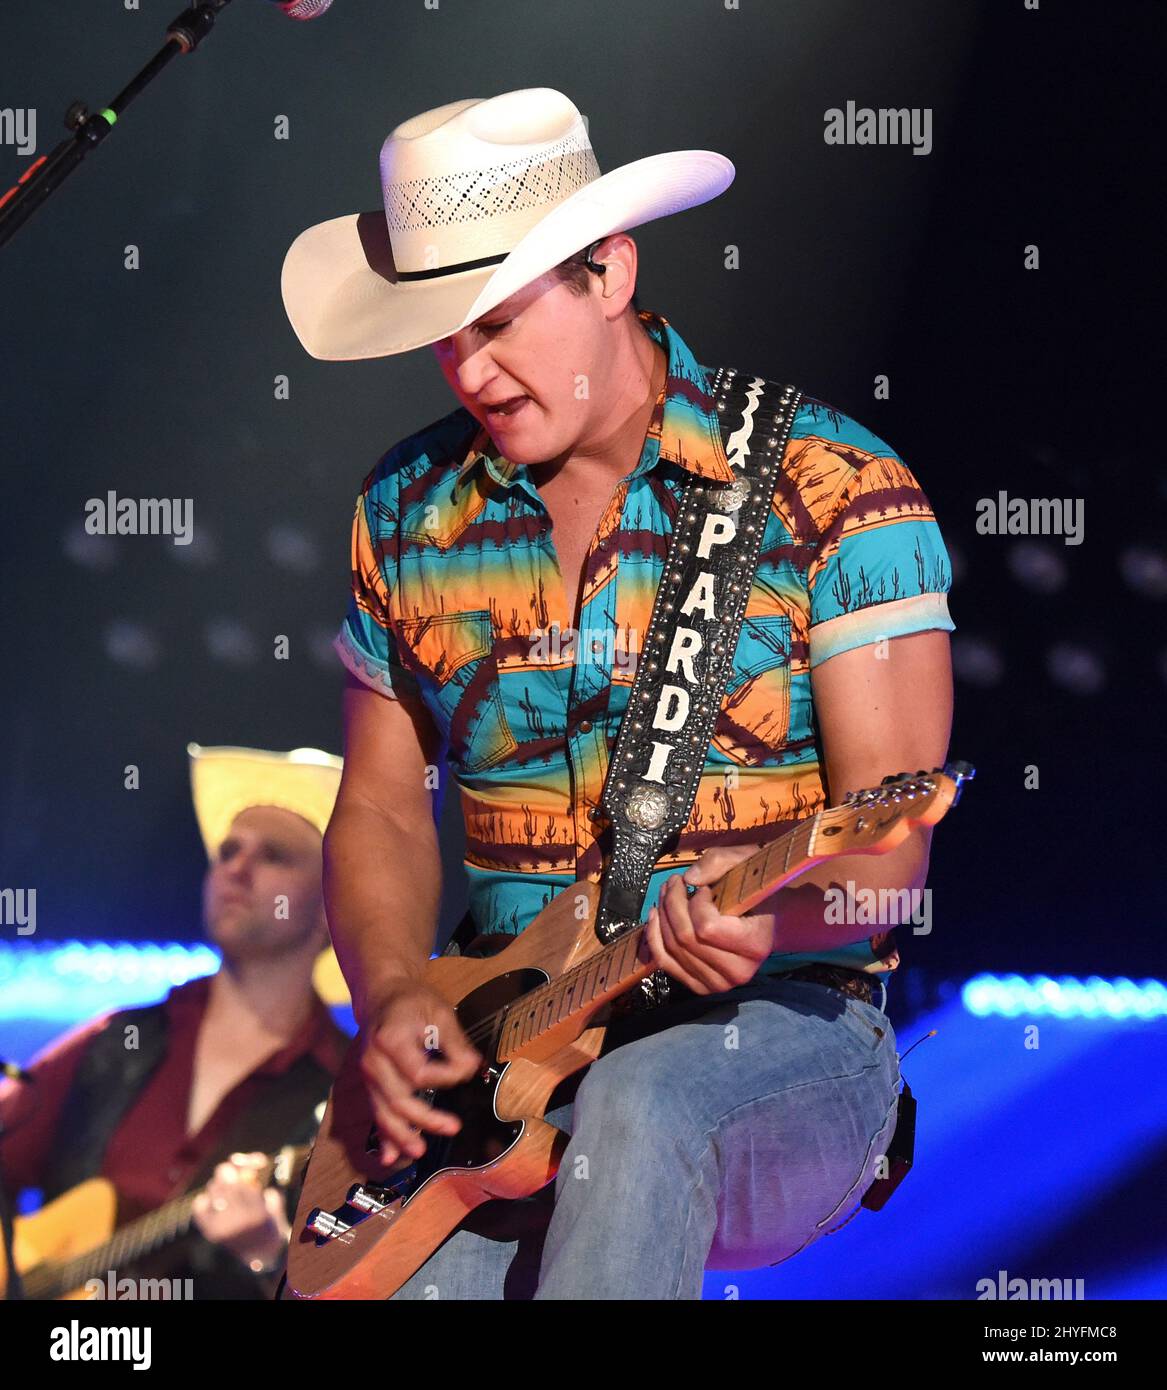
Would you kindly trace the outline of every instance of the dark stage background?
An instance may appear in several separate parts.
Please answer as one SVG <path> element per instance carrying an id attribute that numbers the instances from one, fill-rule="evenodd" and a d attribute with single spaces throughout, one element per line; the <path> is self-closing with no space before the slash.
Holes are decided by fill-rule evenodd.
<path id="1" fill-rule="evenodd" d="M 792 381 L 856 417 L 899 450 L 929 493 L 953 556 L 958 685 L 953 753 L 978 764 L 978 781 L 934 840 L 932 935 L 904 940 L 905 970 L 960 980 L 980 970 L 1125 975 L 1161 974 L 1158 793 L 1164 746 L 1167 473 L 1153 413 L 1161 367 L 1149 345 L 1162 231 L 1146 213 L 1159 134 L 1147 96 L 1158 5 L 817 1 L 812 4 L 666 0 L 397 3 L 341 0 L 317 24 L 295 25 L 258 0 L 235 0 L 198 53 L 181 59 L 137 102 L 103 146 L 0 254 L 4 467 L 0 487 L 3 682 L 0 691 L 0 883 L 37 890 L 38 938 L 196 939 L 203 858 L 189 801 L 185 742 L 339 748 L 340 666 L 328 645 L 345 608 L 351 507 L 362 478 L 385 448 L 453 407 L 429 352 L 357 364 L 314 362 L 301 349 L 282 311 L 278 274 L 287 245 L 309 223 L 379 204 L 376 157 L 385 134 L 407 116 L 456 98 L 545 84 L 566 91 L 586 115 L 601 170 L 668 148 L 707 147 L 730 156 L 738 177 L 721 199 L 633 232 L 641 252 L 640 302 L 671 320 L 701 358 Z M 158 45 L 178 1 L 60 0 L 6 10 L 0 25 L 0 106 L 38 109 L 38 154 L 57 143 L 64 106 L 77 96 L 100 108 Z M 116 494 L 194 498 L 195 542 L 84 536 L 84 502 Z M 847 104 L 933 108 L 933 151 L 824 144 L 823 112 Z M 1084 499 L 1085 542 L 977 535 L 977 499 L 1008 495 Z M 455 797 L 446 808 L 447 928 L 462 911 Z M 0 145 L 0 185 L 12 184 L 31 161 Z M 141 790 L 123 790 L 125 765 L 141 767 Z M 276 634 L 290 637 L 291 660 L 272 658 Z M 1023 268 L 1026 245 L 1039 246 L 1040 270 Z M 141 269 L 123 268 L 127 245 L 140 247 Z M 890 378 L 890 399 L 874 399 L 876 374 Z M 726 246 L 740 247 L 740 270 L 724 269 Z M 275 399 L 276 375 L 289 376 L 290 400 Z M 277 116 L 289 117 L 290 140 L 273 138 Z"/>

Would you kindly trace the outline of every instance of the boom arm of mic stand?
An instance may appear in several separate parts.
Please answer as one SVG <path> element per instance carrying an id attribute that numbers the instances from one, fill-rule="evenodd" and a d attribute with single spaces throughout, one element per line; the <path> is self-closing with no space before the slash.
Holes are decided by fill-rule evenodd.
<path id="1" fill-rule="evenodd" d="M 76 133 L 33 164 L 17 182 L 0 199 L 0 245 L 6 243 L 32 214 L 96 146 L 109 134 L 120 115 L 139 93 L 178 54 L 193 51 L 212 28 L 217 15 L 231 0 L 204 0 L 177 15 L 168 28 L 166 43 L 108 106 L 92 115 L 81 101 L 72 103 L 65 114 L 65 126 Z"/>

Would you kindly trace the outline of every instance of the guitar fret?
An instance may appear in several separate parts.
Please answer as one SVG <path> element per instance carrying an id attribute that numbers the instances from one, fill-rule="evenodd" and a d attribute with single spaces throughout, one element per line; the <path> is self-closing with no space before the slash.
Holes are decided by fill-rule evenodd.
<path id="1" fill-rule="evenodd" d="M 556 1023 L 563 1022 L 574 1010 L 578 1002 L 578 998 L 575 987 L 580 982 L 569 977 L 560 991 L 560 1006 L 555 1018 Z"/>
<path id="2" fill-rule="evenodd" d="M 630 932 L 623 942 L 618 972 L 615 979 L 622 981 L 633 975 L 636 969 L 638 956 L 638 949 L 643 936 L 643 928 Z"/>
<path id="3" fill-rule="evenodd" d="M 581 997 L 589 1003 L 595 999 L 598 989 L 598 981 L 603 958 L 603 951 L 590 958 L 584 973 Z"/>

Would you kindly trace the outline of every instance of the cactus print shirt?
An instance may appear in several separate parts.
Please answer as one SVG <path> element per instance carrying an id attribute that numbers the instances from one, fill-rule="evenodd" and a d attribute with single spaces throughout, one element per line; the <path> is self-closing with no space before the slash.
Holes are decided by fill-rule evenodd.
<path id="1" fill-rule="evenodd" d="M 527 469 L 504 458 L 486 430 L 462 407 L 393 447 L 367 476 L 357 501 L 352 533 L 352 593 L 335 649 L 350 672 L 383 695 L 419 694 L 446 741 L 449 765 L 461 793 L 472 914 L 479 932 L 520 933 L 545 904 L 577 878 L 601 879 L 604 822 L 593 818 L 653 603 L 685 475 L 732 481 L 704 368 L 665 317 L 642 310 L 641 321 L 668 354 L 668 369 L 637 467 L 617 485 L 585 560 L 579 629 L 573 632 L 547 512 Z M 652 878 L 645 913 L 666 879 L 711 846 L 764 843 L 826 805 L 810 685 L 813 666 L 849 649 L 928 629 L 952 630 L 947 604 L 951 565 L 930 506 L 913 475 L 890 447 L 840 411 L 805 396 L 793 425 L 730 678 L 689 823 Z M 813 953 L 773 953 L 762 972 L 777 973 L 817 960 L 885 976 L 899 965 L 893 932 L 856 927 L 855 943 Z"/>

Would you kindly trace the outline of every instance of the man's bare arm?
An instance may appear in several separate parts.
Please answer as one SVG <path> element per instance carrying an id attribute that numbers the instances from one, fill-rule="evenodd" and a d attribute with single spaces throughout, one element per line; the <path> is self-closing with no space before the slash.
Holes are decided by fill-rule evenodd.
<path id="1" fill-rule="evenodd" d="M 663 887 L 658 906 L 650 911 L 645 934 L 647 952 L 653 962 L 698 993 L 718 992 L 750 980 L 770 952 L 828 951 L 873 935 L 872 927 L 827 920 L 825 890 L 922 888 L 927 868 L 931 829 L 920 827 L 895 849 L 883 855 L 847 855 L 825 861 L 766 899 L 742 918 L 720 916 L 708 887 L 752 850 L 748 847 L 712 848 L 682 875 L 673 875 Z M 889 773 L 933 768 L 945 759 L 951 723 L 952 693 L 947 633 L 931 631 L 891 640 L 886 649 L 871 645 L 832 657 L 813 670 L 812 684 L 824 755 L 829 804 L 838 804 L 846 792 L 876 785 Z M 691 899 L 685 894 L 685 881 L 699 889 Z M 897 893 L 892 900 L 894 913 L 901 902 Z M 891 918 L 878 926 L 899 925 Z"/>
<path id="2" fill-rule="evenodd" d="M 948 633 L 936 629 L 889 640 L 886 647 L 867 645 L 828 659 L 812 671 L 813 698 L 823 746 L 829 805 L 838 805 L 846 792 L 877 785 L 884 775 L 939 767 L 947 756 L 952 717 L 952 679 Z M 825 922 L 824 891 L 831 886 L 844 889 L 848 882 L 865 889 L 919 889 L 925 884 L 930 850 L 931 827 L 913 829 L 903 843 L 887 854 L 841 856 L 810 870 L 758 910 L 778 907 L 775 950 L 802 951 L 840 945 L 864 934 L 855 927 Z"/>
<path id="3" fill-rule="evenodd" d="M 328 919 L 337 956 L 352 995 L 357 1022 L 361 1024 L 393 981 L 419 977 L 434 947 L 441 888 L 441 862 L 426 769 L 440 761 L 441 740 L 420 700 L 379 695 L 349 674 L 344 692 L 345 764 L 335 807 L 324 838 L 324 892 Z"/>

